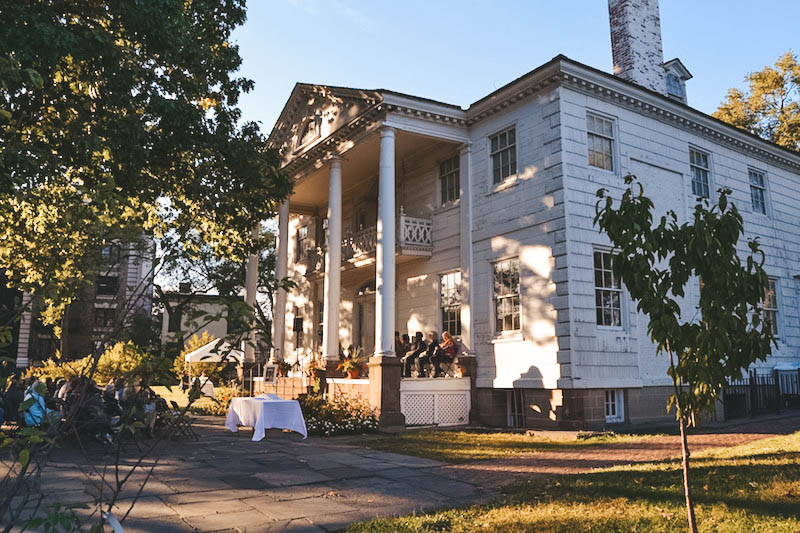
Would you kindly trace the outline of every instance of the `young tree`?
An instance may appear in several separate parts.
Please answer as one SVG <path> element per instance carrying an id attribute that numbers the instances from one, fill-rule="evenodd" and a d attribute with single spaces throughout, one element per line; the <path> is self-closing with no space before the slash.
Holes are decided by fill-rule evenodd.
<path id="1" fill-rule="evenodd" d="M 736 88 L 730 89 L 725 100 L 713 115 L 717 118 L 789 149 L 800 150 L 800 65 L 797 58 L 790 50 L 779 58 L 773 67 L 767 66 L 760 71 L 750 73 L 745 78 L 749 85 L 749 93 Z"/>
<path id="2" fill-rule="evenodd" d="M 634 175 L 624 178 L 628 187 L 617 206 L 604 189 L 598 190 L 595 222 L 608 236 L 615 249 L 613 271 L 625 285 L 640 312 L 649 317 L 647 332 L 659 351 L 669 357 L 669 374 L 675 387 L 667 408 L 674 409 L 680 429 L 684 491 L 690 531 L 697 532 L 689 474 L 689 452 L 686 434 L 687 426 L 694 425 L 703 411 L 711 409 L 729 380 L 740 378 L 744 369 L 769 355 L 774 341 L 771 325 L 762 319 L 761 307 L 768 281 L 763 265 L 764 255 L 755 239 L 748 242 L 749 253 L 743 265 L 737 248 L 743 229 L 742 218 L 735 205 L 729 202 L 730 189 L 720 189 L 718 204 L 710 207 L 706 199 L 696 204 L 691 221 L 678 225 L 676 213 L 669 211 L 654 227 L 652 213 L 654 205 Z M 685 297 L 685 286 L 695 275 L 701 279 L 698 316 L 681 317 L 680 300 Z"/>

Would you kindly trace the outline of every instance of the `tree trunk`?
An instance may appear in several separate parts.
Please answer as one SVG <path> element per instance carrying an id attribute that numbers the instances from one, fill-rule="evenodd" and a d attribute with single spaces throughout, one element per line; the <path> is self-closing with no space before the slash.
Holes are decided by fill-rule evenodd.
<path id="1" fill-rule="evenodd" d="M 679 423 L 681 439 L 682 464 L 684 491 L 689 529 L 690 533 L 697 533 L 697 528 L 691 491 L 689 473 L 689 463 L 690 453 L 688 447 L 685 418 L 681 412 L 679 419 Z"/>
<path id="2" fill-rule="evenodd" d="M 64 311 L 61 322 L 61 333 L 59 341 L 60 361 L 66 361 L 69 347 L 68 331 L 69 325 L 69 319 L 70 305 L 66 305 Z"/>

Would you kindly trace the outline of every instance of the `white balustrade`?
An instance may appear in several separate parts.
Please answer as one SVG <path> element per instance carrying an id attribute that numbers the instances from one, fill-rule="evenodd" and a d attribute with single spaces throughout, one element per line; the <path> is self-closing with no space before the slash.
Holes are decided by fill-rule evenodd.
<path id="1" fill-rule="evenodd" d="M 398 231 L 397 244 L 400 248 L 409 247 L 419 250 L 432 251 L 432 220 L 428 219 L 406 216 L 401 209 L 397 227 Z M 373 226 L 356 232 L 345 235 L 342 240 L 342 259 L 349 259 L 374 253 L 376 249 L 377 237 L 377 228 Z M 401 248 L 400 254 L 405 253 Z"/>

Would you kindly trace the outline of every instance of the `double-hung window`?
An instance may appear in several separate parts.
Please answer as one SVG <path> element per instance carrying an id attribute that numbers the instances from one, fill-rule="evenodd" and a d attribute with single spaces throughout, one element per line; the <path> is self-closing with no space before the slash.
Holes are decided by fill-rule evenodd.
<path id="1" fill-rule="evenodd" d="M 440 303 L 442 322 L 442 330 L 448 332 L 454 336 L 461 336 L 461 297 L 460 293 L 461 275 L 460 271 L 456 271 L 440 275 Z"/>
<path id="2" fill-rule="evenodd" d="M 519 262 L 517 258 L 500 261 L 494 264 L 494 293 L 496 328 L 496 333 L 503 333 L 521 330 L 520 319 L 520 283 Z"/>
<path id="3" fill-rule="evenodd" d="M 604 395 L 605 397 L 605 418 L 607 423 L 622 422 L 624 419 L 624 395 L 622 389 L 613 389 L 609 390 L 606 390 Z"/>
<path id="4" fill-rule="evenodd" d="M 588 113 L 587 118 L 588 165 L 610 171 L 614 171 L 613 155 L 613 143 L 614 139 L 613 130 L 613 122 L 608 119 L 594 115 Z"/>
<path id="5" fill-rule="evenodd" d="M 297 260 L 303 259 L 306 255 L 308 248 L 308 226 L 301 226 L 297 228 L 296 241 L 296 256 Z"/>
<path id="6" fill-rule="evenodd" d="M 94 323 L 95 327 L 109 327 L 114 325 L 116 314 L 116 310 L 113 308 L 95 308 Z"/>
<path id="7" fill-rule="evenodd" d="M 493 174 L 493 184 L 500 184 L 504 179 L 517 173 L 516 144 L 515 126 L 490 137 L 490 157 L 492 162 Z"/>
<path id="8" fill-rule="evenodd" d="M 622 327 L 622 290 L 620 281 L 613 272 L 613 265 L 614 257 L 612 252 L 595 250 L 594 256 L 595 291 L 596 309 L 596 320 L 598 326 Z"/>
<path id="9" fill-rule="evenodd" d="M 439 178 L 441 194 L 441 205 L 443 206 L 455 202 L 460 197 L 460 178 L 459 174 L 460 170 L 459 159 L 459 154 L 454 156 L 439 163 Z"/>
<path id="10" fill-rule="evenodd" d="M 690 159 L 690 166 L 692 179 L 691 181 L 693 194 L 698 197 L 706 198 L 710 198 L 710 176 L 709 155 L 691 147 L 689 151 Z"/>
<path id="11" fill-rule="evenodd" d="M 749 169 L 750 194 L 751 198 L 751 205 L 754 212 L 766 215 L 767 211 L 766 200 L 766 179 L 764 173 L 753 169 Z"/>
<path id="12" fill-rule="evenodd" d="M 96 283 L 96 295 L 112 296 L 117 294 L 119 286 L 119 278 L 116 276 L 98 276 Z"/>
<path id="13" fill-rule="evenodd" d="M 767 288 L 762 306 L 763 314 L 763 320 L 768 324 L 771 331 L 775 337 L 778 337 L 779 331 L 779 321 L 778 304 L 776 286 L 776 279 L 769 278 Z"/>

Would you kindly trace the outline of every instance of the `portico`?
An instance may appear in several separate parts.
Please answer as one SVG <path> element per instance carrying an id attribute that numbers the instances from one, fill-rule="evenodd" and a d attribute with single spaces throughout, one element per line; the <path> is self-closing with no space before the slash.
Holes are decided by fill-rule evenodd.
<path id="1" fill-rule="evenodd" d="M 278 123 L 293 126 L 282 140 L 286 170 L 295 177 L 294 191 L 279 213 L 276 274 L 294 280 L 295 288 L 276 293 L 273 327 L 274 357 L 305 365 L 314 359 L 324 359 L 332 370 L 338 363 L 340 350 L 353 344 L 369 356 L 370 400 L 380 411 L 383 426 L 402 427 L 399 400 L 400 367 L 394 348 L 394 331 L 438 330 L 438 268 L 461 271 L 468 280 L 469 263 L 464 264 L 459 248 L 460 205 L 438 206 L 438 160 L 462 156 L 466 136 L 463 132 L 462 111 L 445 105 L 434 105 L 450 115 L 400 112 L 400 107 L 381 105 L 352 116 L 361 103 L 349 102 L 345 94 L 334 95 L 322 88 L 305 86 L 302 99 L 293 93 L 297 112 L 307 118 L 286 118 Z M 470 323 L 461 327 L 463 344 L 469 345 Z M 448 259 L 432 266 L 431 259 L 441 251 Z M 464 318 L 469 321 L 468 299 L 464 298 Z M 338 123 L 344 114 L 352 117 L 348 123 Z M 438 232 L 446 239 L 437 243 Z M 439 218 L 447 224 L 436 225 Z"/>

